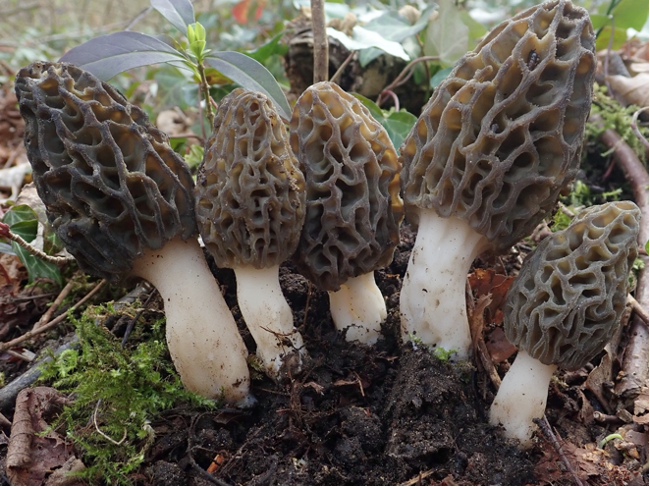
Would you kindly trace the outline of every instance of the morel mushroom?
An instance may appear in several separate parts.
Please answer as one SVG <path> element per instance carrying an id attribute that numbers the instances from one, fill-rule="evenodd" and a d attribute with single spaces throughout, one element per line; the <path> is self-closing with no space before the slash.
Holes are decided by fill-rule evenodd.
<path id="1" fill-rule="evenodd" d="M 558 366 L 570 370 L 577 370 L 602 350 L 619 328 L 627 297 L 630 271 L 637 254 L 636 241 L 639 230 L 640 210 L 631 201 L 620 201 L 592 207 L 579 214 L 567 228 L 544 239 L 525 261 L 519 274 L 510 285 L 504 306 L 504 330 L 509 341 L 520 349 L 501 385 L 490 411 L 490 423 L 503 425 L 507 436 L 518 439 L 524 446 L 529 446 L 534 428 L 533 418 L 540 418 L 544 415 L 550 379 Z"/>
<path id="2" fill-rule="evenodd" d="M 329 292 L 331 315 L 338 330 L 346 330 L 346 340 L 357 340 L 369 344 L 376 342 L 380 333 L 380 325 L 387 315 L 384 299 L 375 282 L 373 271 L 390 263 L 399 238 L 398 229 L 403 213 L 402 201 L 399 195 L 398 158 L 386 131 L 358 100 L 333 83 L 321 82 L 309 87 L 296 102 L 291 122 L 291 145 L 301 165 L 306 181 L 307 211 L 301 238 L 294 259 L 300 272 L 318 287 Z"/>
<path id="3" fill-rule="evenodd" d="M 436 90 L 401 147 L 403 195 L 408 217 L 420 226 L 401 291 L 401 320 L 405 338 L 414 335 L 425 343 L 457 351 L 456 358 L 467 358 L 471 343 L 465 305 L 466 275 L 475 257 L 483 251 L 503 252 L 529 233 L 552 209 L 560 192 L 575 176 L 579 162 L 585 121 L 590 109 L 595 60 L 593 32 L 587 11 L 563 0 L 555 0 L 529 9 L 496 27 L 475 49 L 460 60 L 447 78 Z"/>
<path id="4" fill-rule="evenodd" d="M 277 374 L 287 353 L 302 349 L 302 337 L 294 328 L 292 311 L 283 296 L 279 281 L 279 264 L 293 254 L 297 246 L 305 214 L 304 178 L 298 167 L 297 161 L 290 148 L 286 128 L 269 99 L 263 94 L 237 89 L 223 99 L 215 117 L 213 133 L 207 142 L 204 158 L 199 170 L 196 189 L 197 220 L 202 239 L 218 266 L 232 268 L 236 274 L 238 303 L 245 321 L 257 345 L 257 353 L 272 376 Z"/>
<path id="5" fill-rule="evenodd" d="M 233 318 L 207 265 L 197 239 L 192 180 L 187 164 L 169 146 L 166 135 L 154 127 L 141 109 L 129 103 L 116 89 L 71 64 L 38 62 L 20 70 L 16 79 L 16 90 L 21 112 L 26 124 L 24 140 L 38 193 L 45 205 L 50 223 L 84 271 L 115 281 L 127 275 L 143 277 L 155 286 L 163 298 L 166 317 L 166 334 L 171 356 L 184 384 L 188 389 L 210 398 L 224 397 L 231 401 L 248 402 L 249 377 L 246 349 Z"/>

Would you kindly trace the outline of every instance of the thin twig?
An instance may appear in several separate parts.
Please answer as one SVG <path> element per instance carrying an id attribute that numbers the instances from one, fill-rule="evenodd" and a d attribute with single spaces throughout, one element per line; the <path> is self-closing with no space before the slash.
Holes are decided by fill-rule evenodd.
<path id="1" fill-rule="evenodd" d="M 649 324 L 649 317 L 647 312 L 642 306 L 632 295 L 628 294 L 627 299 L 627 303 L 631 305 L 635 313 L 647 324 Z"/>
<path id="2" fill-rule="evenodd" d="M 32 329 L 33 331 L 37 329 L 41 326 L 46 323 L 51 319 L 52 315 L 59 307 L 63 301 L 70 293 L 75 283 L 72 278 L 61 291 L 52 304 L 48 309 L 34 325 Z"/>
<path id="3" fill-rule="evenodd" d="M 569 461 L 565 454 L 561 444 L 558 440 L 558 438 L 551 428 L 551 427 L 545 414 L 541 419 L 539 418 L 532 419 L 538 426 L 543 434 L 552 445 L 556 451 L 575 481 L 576 485 L 580 486 L 584 486 L 582 480 L 578 477 L 576 472 L 572 465 Z"/>
<path id="4" fill-rule="evenodd" d="M 314 59 L 313 82 L 316 83 L 327 80 L 329 76 L 329 65 L 328 40 L 326 30 L 326 23 L 323 0 L 311 0 L 312 29 L 313 35 L 313 55 Z"/>
<path id="5" fill-rule="evenodd" d="M 75 260 L 73 257 L 51 256 L 36 248 L 27 242 L 20 236 L 12 232 L 7 224 L 3 223 L 0 223 L 0 237 L 7 238 L 15 242 L 32 255 L 42 260 L 56 265 L 69 263 Z"/>
<path id="6" fill-rule="evenodd" d="M 390 96 L 393 100 L 394 106 L 396 111 L 399 111 L 400 107 L 399 99 L 393 90 L 384 89 L 380 94 L 379 99 L 381 99 L 382 104 L 384 100 L 383 95 L 385 94 Z"/>
<path id="7" fill-rule="evenodd" d="M 641 133 L 637 125 L 637 120 L 640 113 L 649 109 L 650 107 L 645 107 L 638 110 L 633 114 L 631 124 L 630 124 L 634 134 L 643 144 L 648 150 L 649 144 L 648 139 L 646 139 Z"/>
<path id="8" fill-rule="evenodd" d="M 439 56 L 423 56 L 415 59 L 408 63 L 405 67 L 400 73 L 389 85 L 384 88 L 384 90 L 393 90 L 408 80 L 412 74 L 411 69 L 417 63 L 430 61 L 439 60 Z M 376 102 L 379 106 L 382 100 L 378 97 Z"/>
<path id="9" fill-rule="evenodd" d="M 308 288 L 306 301 L 303 319 L 302 327 L 303 331 L 307 321 L 307 317 L 309 309 L 310 302 L 312 294 L 312 286 L 310 280 L 308 283 Z"/>
<path id="10" fill-rule="evenodd" d="M 122 438 L 119 442 L 115 440 L 101 430 L 98 425 L 97 420 L 97 412 L 102 400 L 100 398 L 97 402 L 93 415 L 93 421 L 96 431 L 105 438 L 114 444 L 119 446 L 126 440 L 127 436 L 127 429 L 128 428 L 124 427 L 124 434 Z"/>
<path id="11" fill-rule="evenodd" d="M 197 423 L 199 418 L 203 416 L 205 413 L 196 414 L 192 419 L 189 429 L 187 441 L 187 453 L 192 467 L 204 478 L 215 485 L 224 486 L 228 486 L 230 485 L 219 478 L 209 473 L 197 463 L 191 451 L 194 449 L 193 440 L 195 424 Z"/>
<path id="12" fill-rule="evenodd" d="M 345 69 L 351 61 L 355 55 L 356 51 L 351 51 L 350 53 L 330 79 L 331 84 L 332 83 L 336 83 L 338 78 L 339 77 L 340 77 Z"/>
<path id="13" fill-rule="evenodd" d="M 153 8 L 154 7 L 150 6 L 144 9 L 126 26 L 124 30 L 128 31 L 138 22 L 150 12 Z"/>
<path id="14" fill-rule="evenodd" d="M 55 318 L 51 322 L 47 323 L 35 330 L 32 330 L 10 341 L 4 343 L 0 343 L 0 352 L 7 350 L 46 331 L 47 331 L 57 325 L 67 317 L 67 313 L 64 313 Z M 87 302 L 107 281 L 103 279 L 82 299 L 68 310 L 68 312 L 74 311 L 77 308 Z"/>
<path id="15" fill-rule="evenodd" d="M 153 296 L 156 294 L 156 290 L 154 288 L 149 294 L 147 298 L 143 304 L 141 309 L 137 312 L 133 319 L 129 321 L 122 340 L 121 343 L 121 347 L 124 348 L 131 332 L 137 322 L 142 314 L 144 312 Z"/>

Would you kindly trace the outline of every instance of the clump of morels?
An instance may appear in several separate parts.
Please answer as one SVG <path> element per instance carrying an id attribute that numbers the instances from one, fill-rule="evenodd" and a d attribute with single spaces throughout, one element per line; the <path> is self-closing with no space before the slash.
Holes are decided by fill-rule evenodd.
<path id="1" fill-rule="evenodd" d="M 503 324 L 506 336 L 519 350 L 499 389 L 490 411 L 490 423 L 503 425 L 507 436 L 518 439 L 524 447 L 532 445 L 531 436 L 535 429 L 533 419 L 544 415 L 550 379 L 558 366 L 570 371 L 581 368 L 603 349 L 620 327 L 629 287 L 629 275 L 637 254 L 637 241 L 641 212 L 632 201 L 620 201 L 588 208 L 578 215 L 567 228 L 547 237 L 527 257 L 518 275 L 510 285 L 503 309 Z"/>
<path id="2" fill-rule="evenodd" d="M 203 161 L 199 169 L 195 191 L 197 219 L 202 239 L 218 266 L 232 268 L 236 274 L 238 304 L 248 328 L 257 345 L 257 354 L 271 375 L 275 377 L 289 354 L 302 353 L 302 337 L 294 328 L 292 311 L 283 296 L 279 281 L 279 265 L 293 254 L 298 244 L 305 214 L 305 182 L 295 157 L 289 146 L 288 134 L 284 125 L 269 99 L 264 94 L 236 89 L 223 99 L 216 114 L 213 132 L 207 142 Z"/>
<path id="3" fill-rule="evenodd" d="M 594 53 L 595 38 L 587 11 L 564 0 L 553 0 L 526 10 L 493 29 L 474 50 L 459 60 L 450 74 L 437 88 L 401 148 L 403 196 L 408 218 L 420 225 L 401 291 L 400 304 L 403 336 L 407 339 L 414 336 L 426 343 L 456 352 L 456 358 L 468 358 L 471 344 L 465 301 L 466 276 L 474 259 L 484 251 L 502 253 L 531 232 L 553 208 L 560 193 L 576 175 L 580 158 L 584 128 L 591 104 L 592 85 L 596 63 Z"/>
<path id="4" fill-rule="evenodd" d="M 16 78 L 16 93 L 26 126 L 24 140 L 37 191 L 45 205 L 48 218 L 58 236 L 85 271 L 114 281 L 130 275 L 144 278 L 153 284 L 162 296 L 166 315 L 166 335 L 172 359 L 184 385 L 189 389 L 206 397 L 244 403 L 250 400 L 246 349 L 233 318 L 207 265 L 198 242 L 193 192 L 194 185 L 188 166 L 170 147 L 166 135 L 151 124 L 144 111 L 128 102 L 118 91 L 89 73 L 67 63 L 36 62 L 20 70 Z"/>
<path id="5" fill-rule="evenodd" d="M 290 142 L 306 178 L 306 217 L 300 241 L 294 259 L 299 271 L 319 288 L 329 292 L 331 316 L 338 330 L 346 330 L 346 340 L 372 344 L 378 340 L 381 322 L 387 317 L 385 301 L 375 282 L 373 270 L 390 264 L 399 238 L 399 225 L 403 212 L 399 189 L 399 166 L 397 154 L 386 131 L 358 100 L 333 83 L 321 82 L 310 86 L 296 102 L 291 122 Z"/>

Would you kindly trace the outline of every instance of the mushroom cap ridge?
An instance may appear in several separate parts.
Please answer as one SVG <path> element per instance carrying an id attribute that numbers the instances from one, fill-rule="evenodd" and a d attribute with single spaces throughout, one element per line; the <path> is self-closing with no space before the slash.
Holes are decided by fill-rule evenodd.
<path id="1" fill-rule="evenodd" d="M 199 169 L 196 189 L 197 222 L 204 242 L 219 266 L 232 268 L 249 265 L 259 269 L 278 265 L 292 255 L 298 244 L 305 214 L 305 183 L 296 158 L 290 147 L 286 128 L 270 100 L 262 93 L 236 89 L 223 99 L 216 114 L 213 133 L 207 141 L 203 161 Z"/>
<path id="2" fill-rule="evenodd" d="M 399 192 L 399 163 L 397 154 L 386 131 L 357 99 L 333 83 L 321 82 L 308 87 L 296 103 L 291 121 L 290 142 L 305 175 L 306 184 L 307 212 L 301 238 L 294 259 L 300 272 L 321 289 L 331 291 L 339 291 L 341 285 L 348 280 L 387 265 L 392 261 L 394 250 L 399 240 L 399 227 L 403 214 L 403 205 Z"/>
<path id="3" fill-rule="evenodd" d="M 629 284 L 629 274 L 637 254 L 637 238 L 639 230 L 640 210 L 632 201 L 620 201 L 592 207 L 585 210 L 565 229 L 547 237 L 526 259 L 519 274 L 510 285 L 504 306 L 504 330 L 509 341 L 519 348 L 526 350 L 532 357 L 547 365 L 555 364 L 568 370 L 576 370 L 584 365 L 605 346 L 618 329 L 625 306 Z"/>
<path id="4" fill-rule="evenodd" d="M 24 140 L 38 194 L 45 204 L 50 222 L 70 253 L 77 259 L 81 268 L 90 273 L 115 281 L 131 270 L 134 259 L 142 255 L 145 249 L 158 249 L 178 234 L 186 240 L 196 233 L 192 192 L 193 182 L 188 166 L 169 146 L 167 136 L 150 123 L 144 111 L 130 103 L 115 89 L 84 70 L 67 63 L 36 62 L 18 71 L 15 88 L 21 112 L 26 124 Z"/>
<path id="5" fill-rule="evenodd" d="M 433 208 L 441 218 L 454 216 L 463 219 L 476 231 L 485 237 L 495 251 L 502 252 L 530 233 L 541 219 L 551 211 L 561 190 L 575 177 L 580 159 L 584 126 L 590 109 L 593 80 L 596 63 L 594 52 L 595 38 L 587 11 L 564 0 L 554 0 L 531 8 L 500 24 L 472 51 L 459 60 L 450 74 L 436 89 L 401 148 L 403 196 L 409 218 L 413 207 Z"/>

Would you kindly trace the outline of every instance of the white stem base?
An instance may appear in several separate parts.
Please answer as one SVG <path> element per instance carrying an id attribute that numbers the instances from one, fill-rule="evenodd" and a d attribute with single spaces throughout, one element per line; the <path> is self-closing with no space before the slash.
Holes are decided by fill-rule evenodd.
<path id="1" fill-rule="evenodd" d="M 427 345 L 434 345 L 449 351 L 455 350 L 454 359 L 467 360 L 471 346 L 471 340 L 466 309 L 465 292 L 467 274 L 475 257 L 488 247 L 484 237 L 475 231 L 464 221 L 455 217 L 445 218 L 439 217 L 433 209 L 419 209 L 419 229 L 402 286 L 400 297 L 401 322 L 404 339 L 408 340 L 413 335 Z"/>
<path id="2" fill-rule="evenodd" d="M 533 418 L 540 418 L 544 416 L 547 400 L 549 383 L 557 367 L 556 365 L 545 365 L 530 356 L 523 350 L 519 350 L 514 362 L 503 380 L 490 410 L 490 424 L 495 425 L 502 424 L 505 429 L 506 436 L 519 440 L 523 448 L 533 446 L 531 437 L 536 428 Z"/>
<path id="3" fill-rule="evenodd" d="M 166 317 L 166 336 L 171 356 L 182 381 L 186 388 L 205 397 L 218 399 L 223 395 L 227 401 L 243 405 L 250 404 L 253 400 L 249 393 L 250 378 L 246 359 L 248 354 L 233 317 L 221 293 L 220 287 L 209 269 L 198 241 L 193 239 L 186 242 L 178 237 L 168 242 L 159 250 L 149 250 L 136 261 L 131 274 L 144 278 L 156 287 L 163 299 Z"/>
<path id="4" fill-rule="evenodd" d="M 386 319 L 387 313 L 385 301 L 374 279 L 374 273 L 370 272 L 365 274 L 349 279 L 342 285 L 340 290 L 333 292 L 329 292 L 330 302 L 330 309 L 334 324 L 339 332 L 347 329 L 346 336 L 346 341 L 353 341 L 357 340 L 365 344 L 371 345 L 377 342 L 380 335 L 380 324 Z"/>
<path id="5" fill-rule="evenodd" d="M 298 351 L 298 359 L 303 352 L 303 341 L 301 335 L 294 328 L 292 311 L 284 297 L 279 282 L 279 265 L 264 269 L 257 269 L 253 267 L 234 268 L 237 282 L 237 294 L 240 310 L 249 330 L 257 345 L 257 355 L 262 361 L 271 376 L 276 376 L 282 366 L 284 357 L 289 353 Z"/>

